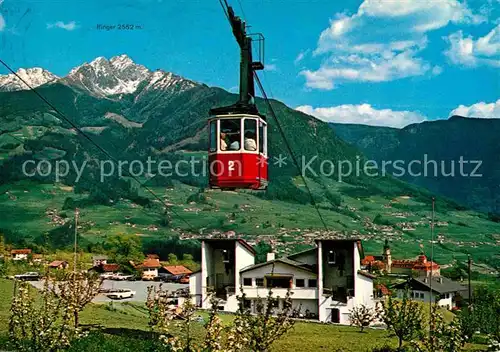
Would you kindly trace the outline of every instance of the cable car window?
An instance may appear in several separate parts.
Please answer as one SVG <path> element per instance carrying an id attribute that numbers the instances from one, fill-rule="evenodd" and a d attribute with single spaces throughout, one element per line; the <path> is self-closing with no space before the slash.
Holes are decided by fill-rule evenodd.
<path id="1" fill-rule="evenodd" d="M 267 155 L 267 127 L 264 123 L 260 122 L 259 125 L 259 150 L 262 154 Z"/>
<path id="2" fill-rule="evenodd" d="M 257 135 L 256 131 L 257 125 L 257 120 L 253 119 L 245 119 L 244 122 L 244 147 L 246 151 L 257 151 Z"/>
<path id="3" fill-rule="evenodd" d="M 236 151 L 240 150 L 241 142 L 241 119 L 220 119 L 220 150 L 223 151 L 227 150 L 232 151 Z"/>
<path id="4" fill-rule="evenodd" d="M 217 121 L 211 121 L 210 124 L 210 138 L 209 151 L 211 152 L 215 152 L 217 149 Z"/>

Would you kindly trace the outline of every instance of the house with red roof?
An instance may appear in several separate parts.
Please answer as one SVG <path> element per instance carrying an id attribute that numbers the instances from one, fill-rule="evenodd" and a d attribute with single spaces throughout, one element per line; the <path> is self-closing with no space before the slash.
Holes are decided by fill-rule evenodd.
<path id="1" fill-rule="evenodd" d="M 192 271 L 184 266 L 182 265 L 170 265 L 166 266 L 163 266 L 160 271 L 168 274 L 175 275 L 188 275 L 192 273 Z"/>
<path id="2" fill-rule="evenodd" d="M 67 268 L 69 264 L 68 263 L 67 261 L 59 260 L 55 260 L 48 264 L 49 269 L 63 269 Z"/>
<path id="3" fill-rule="evenodd" d="M 375 256 L 371 255 L 365 256 L 362 260 L 362 265 L 370 271 L 384 270 L 388 273 L 397 274 L 408 275 L 410 276 L 415 274 L 418 276 L 440 276 L 440 265 L 432 261 L 429 261 L 423 252 L 415 259 L 403 259 L 399 260 L 395 259 L 393 260 L 390 248 L 387 239 L 384 245 L 382 256 Z"/>
<path id="4" fill-rule="evenodd" d="M 145 280 L 153 280 L 157 277 L 158 277 L 159 270 L 162 266 L 159 260 L 160 259 L 148 258 L 141 264 L 135 268 L 142 270 L 142 279 Z"/>
<path id="5" fill-rule="evenodd" d="M 30 249 L 13 249 L 12 251 L 11 249 L 11 254 L 12 260 L 28 260 L 28 256 L 32 253 L 32 250 Z"/>

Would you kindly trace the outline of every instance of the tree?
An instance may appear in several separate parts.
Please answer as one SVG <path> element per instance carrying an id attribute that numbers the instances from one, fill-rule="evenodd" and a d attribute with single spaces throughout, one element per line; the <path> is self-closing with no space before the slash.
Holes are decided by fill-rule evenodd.
<path id="1" fill-rule="evenodd" d="M 432 308 L 430 320 L 431 320 L 431 326 L 429 332 L 412 343 L 414 348 L 418 352 L 460 352 L 465 344 L 466 340 L 462 333 L 462 329 L 460 319 L 456 317 L 449 324 L 445 322 L 442 314 L 438 310 L 438 305 L 434 304 Z"/>
<path id="2" fill-rule="evenodd" d="M 57 281 L 54 286 L 55 293 L 59 295 L 60 298 L 72 313 L 74 318 L 74 327 L 78 329 L 79 323 L 79 314 L 84 308 L 88 304 L 97 296 L 103 280 L 97 273 L 91 272 L 70 272 L 65 274 L 61 281 Z"/>
<path id="3" fill-rule="evenodd" d="M 148 297 L 146 305 L 149 313 L 149 324 L 151 331 L 165 348 L 172 351 L 187 351 L 191 352 L 212 351 L 237 352 L 248 350 L 261 352 L 268 351 L 273 343 L 280 338 L 293 327 L 294 321 L 291 317 L 296 312 L 292 310 L 292 304 L 290 292 L 288 292 L 284 300 L 282 309 L 277 308 L 278 298 L 273 297 L 271 290 L 265 301 L 259 298 L 256 303 L 256 314 L 251 314 L 247 307 L 244 293 L 238 297 L 239 303 L 239 308 L 232 325 L 228 327 L 224 327 L 218 315 L 219 300 L 212 296 L 210 300 L 211 306 L 208 322 L 204 325 L 205 333 L 203 344 L 199 345 L 194 342 L 192 328 L 192 324 L 198 319 L 195 315 L 195 307 L 190 299 L 186 299 L 180 310 L 171 304 L 168 291 L 163 290 L 161 284 L 159 288 L 152 286 L 148 288 Z M 176 326 L 175 335 L 171 334 L 172 324 Z M 174 318 L 178 318 L 177 322 L 173 322 Z"/>
<path id="4" fill-rule="evenodd" d="M 174 265 L 178 264 L 178 260 L 177 256 L 173 253 L 169 253 L 168 256 L 168 263 L 172 265 Z"/>
<path id="5" fill-rule="evenodd" d="M 210 300 L 211 304 L 211 308 L 209 314 L 209 318 L 207 323 L 205 326 L 205 338 L 203 346 L 203 350 L 208 351 L 223 351 L 223 337 L 224 327 L 221 320 L 218 315 L 218 308 L 220 301 L 213 295 Z"/>
<path id="6" fill-rule="evenodd" d="M 142 261 L 144 257 L 142 250 L 142 246 L 140 238 L 134 235 L 128 234 L 116 234 L 108 237 L 103 245 L 110 255 L 115 262 L 122 263 L 130 261 L 130 260 L 138 262 Z"/>
<path id="7" fill-rule="evenodd" d="M 262 241 L 259 241 L 254 247 L 256 254 L 256 262 L 258 263 L 262 263 L 266 262 L 267 258 L 267 253 L 268 253 L 272 252 L 272 248 L 271 245 L 266 242 Z"/>
<path id="8" fill-rule="evenodd" d="M 500 341 L 500 291 L 486 286 L 478 286 L 474 292 L 474 302 L 471 309 L 476 323 L 481 332 L 490 335 L 498 341 Z"/>
<path id="9" fill-rule="evenodd" d="M 192 329 L 192 325 L 195 320 L 195 308 L 190 299 L 186 299 L 180 310 L 177 310 L 171 303 L 170 293 L 161 286 L 157 287 L 153 286 L 148 287 L 148 295 L 146 304 L 149 314 L 149 326 L 152 333 L 157 335 L 161 344 L 171 351 L 179 351 L 194 352 L 201 351 L 200 347 L 195 344 Z M 177 328 L 175 336 L 170 333 L 172 324 Z M 179 318 L 181 322 L 173 323 L 174 318 Z"/>
<path id="10" fill-rule="evenodd" d="M 423 309 L 419 303 L 409 299 L 408 294 L 408 289 L 404 289 L 402 300 L 396 299 L 390 296 L 383 306 L 382 318 L 388 328 L 393 330 L 398 339 L 400 350 L 402 347 L 403 341 L 409 341 L 421 335 L 424 328 L 424 316 Z"/>
<path id="11" fill-rule="evenodd" d="M 237 315 L 238 324 L 233 332 L 235 334 L 242 334 L 240 338 L 236 337 L 235 340 L 247 341 L 247 345 L 252 351 L 263 352 L 269 351 L 272 344 L 293 328 L 295 321 L 291 318 L 297 312 L 292 309 L 291 293 L 289 289 L 283 301 L 283 308 L 278 310 L 279 297 L 274 297 L 271 289 L 265 301 L 259 297 L 255 302 L 255 314 L 251 314 L 247 304 L 246 296 L 242 289 L 241 296 L 238 297 L 239 305 L 239 309 Z"/>
<path id="12" fill-rule="evenodd" d="M 42 291 L 40 300 L 38 300 L 33 288 L 27 282 L 19 282 L 11 304 L 9 324 L 9 339 L 13 346 L 18 351 L 57 352 L 66 350 L 72 343 L 76 339 L 82 336 L 80 331 L 74 327 L 71 311 L 62 300 L 58 299 L 55 293 L 50 288 L 50 280 L 46 280 Z"/>
<path id="13" fill-rule="evenodd" d="M 356 326 L 360 328 L 360 332 L 363 332 L 364 328 L 367 327 L 377 319 L 377 313 L 375 309 L 368 307 L 363 304 L 356 306 L 349 311 L 349 319 L 352 326 Z"/>

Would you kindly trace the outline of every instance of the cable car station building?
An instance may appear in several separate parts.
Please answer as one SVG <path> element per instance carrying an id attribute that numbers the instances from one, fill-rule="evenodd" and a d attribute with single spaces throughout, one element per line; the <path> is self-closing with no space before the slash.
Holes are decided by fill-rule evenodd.
<path id="1" fill-rule="evenodd" d="M 361 270 L 362 246 L 360 240 L 317 240 L 315 248 L 280 258 L 275 258 L 273 253 L 269 253 L 266 263 L 255 264 L 255 251 L 242 239 L 202 239 L 201 270 L 190 276 L 190 293 L 194 303 L 200 308 L 210 309 L 210 299 L 213 294 L 220 299 L 220 309 L 229 312 L 236 312 L 238 308 L 237 296 L 241 296 L 241 289 L 245 293 L 249 310 L 255 313 L 255 303 L 258 298 L 266 299 L 270 288 L 274 297 L 280 297 L 279 308 L 282 308 L 283 300 L 288 289 L 292 290 L 292 306 L 299 309 L 305 318 L 326 322 L 349 324 L 349 310 L 361 304 L 371 307 L 376 306 L 373 294 L 373 276 Z"/>

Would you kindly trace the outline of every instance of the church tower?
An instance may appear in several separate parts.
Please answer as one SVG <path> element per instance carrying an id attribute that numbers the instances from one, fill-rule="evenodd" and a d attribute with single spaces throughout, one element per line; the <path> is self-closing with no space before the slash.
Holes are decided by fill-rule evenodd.
<path id="1" fill-rule="evenodd" d="M 391 273 L 392 263 L 392 259 L 391 252 L 388 240 L 386 238 L 385 243 L 383 249 L 383 260 L 385 267 L 385 269 L 387 273 Z"/>

